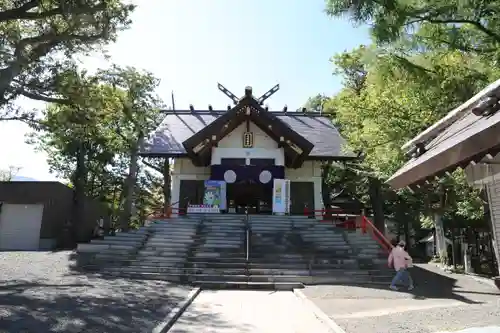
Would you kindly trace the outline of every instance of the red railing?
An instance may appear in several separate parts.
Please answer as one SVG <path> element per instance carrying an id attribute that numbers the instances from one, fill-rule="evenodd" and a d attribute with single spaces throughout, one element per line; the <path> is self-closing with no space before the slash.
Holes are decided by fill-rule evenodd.
<path id="1" fill-rule="evenodd" d="M 388 253 L 390 253 L 393 247 L 392 243 L 385 237 L 385 235 L 380 232 L 375 226 L 366 216 L 362 215 L 361 215 L 359 220 L 360 222 L 360 227 L 363 233 L 369 233 L 373 239 L 377 241 L 382 248 Z"/>
<path id="2" fill-rule="evenodd" d="M 348 229 L 356 229 L 356 222 L 355 218 L 359 215 L 351 214 L 346 214 L 343 210 L 339 208 L 325 209 L 325 208 L 318 210 L 312 210 L 305 207 L 304 210 L 304 215 L 316 218 L 319 217 L 321 222 L 330 223 L 334 224 L 338 227 L 342 227 Z"/>
<path id="3" fill-rule="evenodd" d="M 164 207 L 159 208 L 154 212 L 148 216 L 148 219 L 162 219 L 169 218 L 173 215 L 171 214 L 185 215 L 186 213 L 186 209 L 184 208 L 180 208 L 169 206 L 165 210 Z"/>
<path id="4" fill-rule="evenodd" d="M 381 233 L 367 217 L 363 215 L 348 214 L 344 213 L 342 209 L 329 209 L 311 210 L 306 207 L 304 209 L 304 215 L 313 217 L 315 218 L 320 217 L 322 222 L 326 222 L 334 224 L 338 227 L 342 227 L 348 229 L 361 229 L 361 233 L 369 233 L 372 238 L 388 253 L 392 250 L 393 246 L 391 242 L 387 239 L 383 233 Z"/>

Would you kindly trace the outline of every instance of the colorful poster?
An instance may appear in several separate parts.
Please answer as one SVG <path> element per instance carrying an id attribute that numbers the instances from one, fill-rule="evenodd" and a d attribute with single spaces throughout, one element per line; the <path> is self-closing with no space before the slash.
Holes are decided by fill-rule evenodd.
<path id="1" fill-rule="evenodd" d="M 225 209 L 226 205 L 226 185 L 224 181 L 212 180 L 206 180 L 205 183 L 205 189 L 204 193 L 203 204 L 207 206 L 217 207 L 221 209 Z"/>
<path id="2" fill-rule="evenodd" d="M 285 199 L 284 195 L 285 190 L 284 186 L 285 184 L 285 180 L 283 179 L 274 179 L 273 184 L 273 196 L 272 207 L 273 213 L 275 213 L 282 214 L 286 212 L 286 208 L 284 203 Z"/>

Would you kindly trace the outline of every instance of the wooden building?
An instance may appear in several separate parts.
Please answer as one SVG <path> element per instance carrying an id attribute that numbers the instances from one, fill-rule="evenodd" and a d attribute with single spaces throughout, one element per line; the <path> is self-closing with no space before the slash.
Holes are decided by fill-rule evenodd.
<path id="1" fill-rule="evenodd" d="M 497 260 L 499 263 L 500 232 L 500 111 L 500 79 L 487 87 L 406 144 L 401 148 L 407 153 L 414 157 L 407 163 L 387 181 L 394 188 L 401 188 L 409 186 L 418 186 L 459 168 L 464 169 L 469 183 L 473 186 L 484 188 L 487 194 L 491 216 L 491 227 L 494 239 L 494 248 Z"/>
<path id="2" fill-rule="evenodd" d="M 0 182 L 0 250 L 46 250 L 55 248 L 63 243 L 65 225 L 72 219 L 73 190 L 64 184 L 57 182 L 25 181 Z M 83 225 L 75 226 L 76 242 L 84 242 L 90 239 L 97 222 L 102 219 L 104 225 L 108 225 L 108 219 L 105 208 L 96 202 L 88 199 L 84 205 L 85 219 Z"/>
<path id="3" fill-rule="evenodd" d="M 281 111 L 272 111 L 263 106 L 263 102 L 277 90 L 278 85 L 259 98 L 253 97 L 252 88 L 247 87 L 243 98 L 238 98 L 219 84 L 219 89 L 232 99 L 235 106 L 224 110 L 214 110 L 210 107 L 206 110 L 181 110 L 166 111 L 166 116 L 162 123 L 146 142 L 141 152 L 142 156 L 173 159 L 171 194 L 171 203 L 174 208 L 186 209 L 190 205 L 203 203 L 205 180 L 223 181 L 228 185 L 226 194 L 228 205 L 235 205 L 235 212 L 241 212 L 238 207 L 253 207 L 255 213 L 272 213 L 273 179 L 290 179 L 290 214 L 304 214 L 304 208 L 322 210 L 322 162 L 327 161 L 353 159 L 355 155 L 344 151 L 345 142 L 329 118 L 317 112 L 289 112 L 285 109 Z"/>

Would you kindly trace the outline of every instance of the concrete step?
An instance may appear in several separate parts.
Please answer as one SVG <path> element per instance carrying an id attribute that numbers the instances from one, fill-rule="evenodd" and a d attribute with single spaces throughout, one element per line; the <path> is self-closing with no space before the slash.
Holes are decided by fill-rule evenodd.
<path id="1" fill-rule="evenodd" d="M 243 281 L 244 282 L 236 281 L 193 281 L 192 284 L 200 287 L 206 290 L 214 289 L 218 290 L 223 289 L 252 290 L 271 290 L 292 291 L 293 289 L 297 289 L 304 288 L 304 285 L 301 283 L 279 283 L 267 282 L 263 283 L 257 282 L 258 283 Z"/>
<path id="2" fill-rule="evenodd" d="M 280 227 L 271 226 L 267 226 L 261 225 L 263 226 L 251 226 L 251 231 L 255 233 L 258 232 L 262 233 L 279 232 L 287 232 L 292 230 L 291 227 L 286 226 Z"/>
<path id="3" fill-rule="evenodd" d="M 248 275 L 245 267 L 218 268 L 211 268 L 203 267 L 205 268 L 195 267 L 191 267 L 186 270 L 186 273 L 192 275 L 211 275 L 215 276 L 236 275 Z"/>
<path id="4" fill-rule="evenodd" d="M 216 252 L 227 251 L 232 249 L 234 250 L 238 250 L 242 249 L 242 245 L 238 244 L 229 244 L 223 245 L 221 244 L 217 245 L 213 245 L 207 244 L 209 245 L 202 245 L 198 247 L 198 251 L 207 252 Z"/>
<path id="5" fill-rule="evenodd" d="M 137 266 L 158 267 L 182 268 L 187 261 L 185 258 L 167 258 L 172 260 L 159 261 L 155 261 L 137 260 L 137 258 L 129 258 L 131 259 L 126 259 L 121 261 L 121 263 L 123 263 L 127 265 L 135 267 Z"/>
<path id="6" fill-rule="evenodd" d="M 170 267 L 148 266 L 137 266 L 133 266 L 115 267 L 106 267 L 101 271 L 112 272 L 135 273 L 155 273 L 169 275 L 180 275 L 184 274 L 184 269 L 177 267 Z"/>
<path id="7" fill-rule="evenodd" d="M 149 233 L 150 232 L 145 232 L 140 234 L 132 233 L 117 233 L 117 234 L 113 236 L 109 235 L 105 236 L 104 237 L 105 240 L 120 239 L 124 240 L 133 239 L 142 239 L 146 237 Z"/>
<path id="8" fill-rule="evenodd" d="M 300 248 L 300 253 L 303 257 L 324 258 L 341 258 L 345 257 L 354 256 L 355 252 L 349 248 Z M 250 256 L 254 257 L 271 256 L 275 256 L 281 258 L 285 258 L 287 254 L 286 252 L 277 251 L 271 252 L 265 248 L 259 248 L 255 247 L 250 250 Z"/>
<path id="9" fill-rule="evenodd" d="M 243 244 L 246 244 L 244 240 L 242 239 L 230 239 L 226 240 L 216 239 L 205 239 L 201 244 L 202 246 L 215 247 L 219 246 L 223 247 L 228 246 L 239 246 Z"/>
<path id="10" fill-rule="evenodd" d="M 115 254 L 113 255 L 128 254 L 133 253 L 137 251 L 137 247 L 129 246 L 120 246 L 116 245 L 118 246 L 111 246 L 96 253 L 96 255 L 99 254 Z"/>
<path id="11" fill-rule="evenodd" d="M 245 232 L 246 228 L 243 226 L 231 227 L 233 226 L 205 225 L 204 228 L 204 232 L 210 233 L 211 232 L 216 232 L 235 233 L 240 233 Z"/>
<path id="12" fill-rule="evenodd" d="M 189 258 L 188 259 L 192 262 L 211 262 L 215 261 L 228 263 L 229 262 L 245 262 L 246 258 L 245 254 L 234 254 L 230 257 L 226 256 L 223 254 L 219 253 L 199 254 L 198 253 L 193 256 Z"/>
<path id="13" fill-rule="evenodd" d="M 181 236 L 192 235 L 196 234 L 196 230 L 195 229 L 175 228 L 168 228 L 170 229 L 164 228 L 166 229 L 157 229 L 153 230 L 152 234 L 156 236 L 161 235 L 170 235 Z"/>
<path id="14" fill-rule="evenodd" d="M 184 238 L 152 238 L 148 240 L 146 244 L 159 244 L 157 245 L 166 244 L 188 244 L 192 243 L 195 239 L 191 238 L 187 238 L 182 237 Z"/>
<path id="15" fill-rule="evenodd" d="M 254 221 L 250 221 L 249 224 L 251 226 L 293 226 L 291 225 L 295 224 L 290 221 L 278 221 L 280 220 L 272 221 L 266 221 L 258 220 L 260 221 L 255 220 Z"/>
<path id="16" fill-rule="evenodd" d="M 203 222 L 198 222 L 194 223 L 161 223 L 150 225 L 149 227 L 150 231 L 152 229 L 194 229 Z"/>
<path id="17" fill-rule="evenodd" d="M 101 244 L 113 246 L 122 246 L 120 245 L 127 246 L 138 246 L 142 244 L 144 242 L 145 238 L 144 239 L 138 240 L 123 240 L 117 239 L 119 240 L 112 239 L 114 240 L 106 239 L 97 239 L 91 240 L 90 244 Z"/>
<path id="18" fill-rule="evenodd" d="M 180 256 L 186 256 L 187 250 L 188 249 L 181 249 L 183 248 L 178 249 L 172 248 L 174 249 L 157 249 L 159 250 L 153 249 L 143 249 L 139 250 L 137 254 L 141 256 L 159 256 L 163 257 Z"/>
<path id="19" fill-rule="evenodd" d="M 156 280 L 160 281 L 181 282 L 184 276 L 183 274 L 177 274 L 179 275 L 171 274 L 157 273 L 135 272 L 131 272 L 109 271 L 103 271 L 99 273 L 105 276 L 109 276 L 125 278 L 143 280 Z"/>
<path id="20" fill-rule="evenodd" d="M 245 237 L 237 235 L 229 236 L 221 236 L 209 234 L 204 237 L 200 237 L 203 238 L 206 242 L 210 241 L 215 242 L 227 242 L 229 243 L 240 242 L 245 239 Z"/>
<path id="21" fill-rule="evenodd" d="M 345 238 L 340 233 L 332 232 L 327 230 L 325 231 L 319 231 L 309 232 L 307 231 L 298 233 L 303 237 L 305 237 L 313 239 L 334 239 L 339 241 L 346 242 Z"/>
<path id="22" fill-rule="evenodd" d="M 145 249 L 146 247 L 163 248 L 180 248 L 189 247 L 192 243 L 193 245 L 193 241 L 189 241 L 191 242 L 148 242 L 145 244 L 144 245 Z"/>

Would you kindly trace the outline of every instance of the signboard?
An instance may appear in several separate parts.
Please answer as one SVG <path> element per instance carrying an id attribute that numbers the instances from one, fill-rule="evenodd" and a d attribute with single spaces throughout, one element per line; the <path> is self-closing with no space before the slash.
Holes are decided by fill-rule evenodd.
<path id="1" fill-rule="evenodd" d="M 272 207 L 273 213 L 284 214 L 289 212 L 290 200 L 290 181 L 283 179 L 274 179 L 273 186 L 273 194 Z"/>
<path id="2" fill-rule="evenodd" d="M 205 180 L 205 188 L 203 202 L 203 206 L 215 206 L 223 210 L 226 209 L 226 182 L 217 180 Z"/>
<path id="3" fill-rule="evenodd" d="M 206 205 L 189 205 L 187 209 L 187 213 L 220 213 L 220 209 L 218 206 Z"/>

